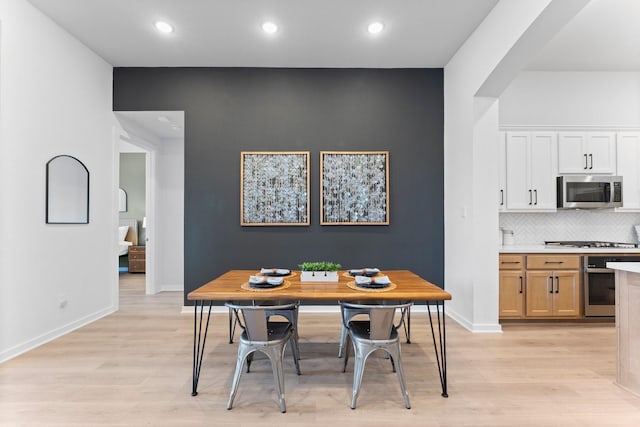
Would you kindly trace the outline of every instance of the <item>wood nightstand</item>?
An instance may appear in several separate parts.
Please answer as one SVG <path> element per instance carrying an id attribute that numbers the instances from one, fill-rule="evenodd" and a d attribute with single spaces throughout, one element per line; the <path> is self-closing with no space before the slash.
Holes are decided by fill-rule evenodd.
<path id="1" fill-rule="evenodd" d="M 145 257 L 145 246 L 131 246 L 128 251 L 129 273 L 145 273 L 145 268 L 146 264 Z"/>

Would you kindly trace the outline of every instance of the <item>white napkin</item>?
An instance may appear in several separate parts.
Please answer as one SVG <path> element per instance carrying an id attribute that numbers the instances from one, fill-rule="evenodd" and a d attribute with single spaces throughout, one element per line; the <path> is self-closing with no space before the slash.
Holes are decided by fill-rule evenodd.
<path id="1" fill-rule="evenodd" d="M 365 284 L 369 284 L 371 283 L 371 279 L 370 277 L 362 276 L 355 276 L 355 283 L 359 285 Z"/>
<path id="2" fill-rule="evenodd" d="M 267 278 L 267 283 L 273 285 L 279 285 L 283 283 L 283 278 L 281 277 L 271 277 Z"/>
<path id="3" fill-rule="evenodd" d="M 365 268 L 364 271 L 365 274 L 376 274 L 380 272 L 381 271 L 377 268 Z"/>
<path id="4" fill-rule="evenodd" d="M 266 277 L 260 276 L 252 276 L 254 275 L 250 276 L 249 283 L 255 284 L 259 284 L 266 283 L 267 281 Z"/>
<path id="5" fill-rule="evenodd" d="M 374 278 L 373 277 L 373 282 L 380 285 L 389 284 L 391 283 L 390 279 L 385 275 L 386 276 L 382 276 Z"/>

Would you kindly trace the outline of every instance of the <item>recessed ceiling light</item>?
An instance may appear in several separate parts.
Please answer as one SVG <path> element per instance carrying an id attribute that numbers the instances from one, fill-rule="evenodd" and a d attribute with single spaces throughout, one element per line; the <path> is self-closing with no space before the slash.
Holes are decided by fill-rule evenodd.
<path id="1" fill-rule="evenodd" d="M 162 115 L 157 117 L 157 120 L 161 122 L 168 123 L 170 122 L 169 118 L 166 116 Z"/>
<path id="2" fill-rule="evenodd" d="M 373 22 L 369 24 L 368 28 L 368 32 L 372 34 L 376 34 L 380 33 L 383 29 L 384 28 L 384 24 L 380 22 Z"/>
<path id="3" fill-rule="evenodd" d="M 277 32 L 278 30 L 278 26 L 274 23 L 269 21 L 262 23 L 262 30 L 269 34 L 273 34 Z"/>
<path id="4" fill-rule="evenodd" d="M 171 33 L 174 31 L 174 27 L 170 24 L 164 21 L 156 21 L 154 24 L 155 28 L 159 31 L 163 33 Z"/>

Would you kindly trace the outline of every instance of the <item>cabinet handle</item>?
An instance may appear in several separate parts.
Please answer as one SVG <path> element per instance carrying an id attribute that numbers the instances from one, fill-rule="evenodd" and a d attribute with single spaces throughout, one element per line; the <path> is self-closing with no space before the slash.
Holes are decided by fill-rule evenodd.
<path id="1" fill-rule="evenodd" d="M 521 276 L 519 276 L 520 283 L 520 287 L 519 292 L 521 295 L 523 292 L 523 277 Z"/>
<path id="2" fill-rule="evenodd" d="M 557 276 L 555 276 L 556 282 L 556 288 L 555 292 L 556 294 L 559 293 L 559 277 Z"/>
<path id="3" fill-rule="evenodd" d="M 588 169 L 588 160 L 586 152 L 584 155 L 585 166 L 584 167 L 585 170 Z"/>
<path id="4" fill-rule="evenodd" d="M 531 189 L 527 190 L 529 191 L 529 205 L 532 205 L 532 191 Z"/>
<path id="5" fill-rule="evenodd" d="M 589 154 L 590 164 L 589 169 L 593 169 L 593 155 L 591 154 Z"/>
<path id="6" fill-rule="evenodd" d="M 534 192 L 534 205 L 537 205 L 538 201 L 537 193 L 537 189 L 535 189 Z"/>
<path id="7" fill-rule="evenodd" d="M 503 206 L 504 204 L 504 191 L 502 188 L 500 191 L 500 205 Z"/>
<path id="8" fill-rule="evenodd" d="M 520 261 L 501 261 L 501 264 L 520 264 Z"/>
<path id="9" fill-rule="evenodd" d="M 548 277 L 546 282 L 547 286 L 547 290 L 549 290 L 549 279 L 551 279 L 551 290 L 548 292 L 552 294 L 553 292 L 553 278 L 554 277 L 550 276 Z"/>
<path id="10" fill-rule="evenodd" d="M 564 263 L 564 261 L 545 261 L 545 264 L 560 264 Z"/>

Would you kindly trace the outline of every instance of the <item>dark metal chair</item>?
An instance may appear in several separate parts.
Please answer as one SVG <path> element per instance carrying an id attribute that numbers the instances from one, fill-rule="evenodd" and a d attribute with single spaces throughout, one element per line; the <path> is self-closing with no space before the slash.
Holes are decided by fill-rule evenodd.
<path id="1" fill-rule="evenodd" d="M 367 358 L 376 350 L 384 350 L 390 357 L 393 370 L 397 374 L 406 409 L 410 409 L 410 401 L 406 387 L 402 365 L 398 329 L 402 327 L 407 310 L 413 303 L 388 303 L 375 305 L 340 302 L 343 324 L 347 331 L 346 342 L 344 353 L 343 373 L 346 371 L 350 350 L 349 342 L 353 343 L 355 355 L 353 388 L 351 408 L 355 409 Z M 398 324 L 394 324 L 396 310 L 400 310 L 401 316 Z M 358 320 L 357 314 L 365 314 L 368 320 Z"/>
<path id="2" fill-rule="evenodd" d="M 251 355 L 257 351 L 264 353 L 269 359 L 271 363 L 281 412 L 286 412 L 284 385 L 283 358 L 286 344 L 290 341 L 297 374 L 300 375 L 298 346 L 292 321 L 274 321 L 270 318 L 277 316 L 282 316 L 281 311 L 291 311 L 296 307 L 296 303 L 277 305 L 242 305 L 231 303 L 224 304 L 231 309 L 239 326 L 243 331 L 240 337 L 236 366 L 230 395 L 226 409 L 231 409 L 235 398 L 245 362 L 247 363 L 247 373 L 251 362 Z"/>

